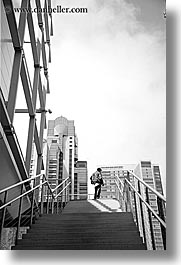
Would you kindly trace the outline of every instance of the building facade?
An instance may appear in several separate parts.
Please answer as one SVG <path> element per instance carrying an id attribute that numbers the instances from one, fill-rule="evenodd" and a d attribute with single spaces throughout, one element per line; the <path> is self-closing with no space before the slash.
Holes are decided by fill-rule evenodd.
<path id="1" fill-rule="evenodd" d="M 146 206 L 144 204 L 143 206 L 144 226 L 147 232 L 146 231 L 147 242 L 149 243 L 148 248 L 149 249 L 163 250 L 164 248 L 163 241 L 163 237 L 165 237 L 164 231 L 163 231 L 159 222 L 152 214 L 149 216 L 148 210 Z M 152 164 L 151 161 L 142 161 L 134 168 L 134 173 L 143 180 L 151 187 L 155 189 L 157 191 L 162 195 L 163 195 L 163 190 L 160 172 L 159 166 L 157 165 Z M 166 215 L 165 209 L 163 205 L 159 200 L 156 195 L 152 192 L 146 193 L 144 187 L 141 187 L 141 192 L 142 196 L 152 207 L 154 211 L 158 214 L 162 212 L 162 216 L 163 220 L 165 219 Z M 142 227 L 143 225 L 141 222 L 141 217 L 142 216 L 138 215 L 139 224 L 141 228 L 140 230 L 143 231 Z M 139 200 L 137 197 L 137 208 L 141 207 L 140 206 Z M 151 239 L 151 229 L 153 232 L 154 236 L 154 240 Z M 137 185 L 137 183 L 134 184 Z"/>
<path id="2" fill-rule="evenodd" d="M 113 199 L 121 197 L 117 189 L 118 182 L 117 179 L 118 178 L 122 180 L 123 180 L 127 173 L 126 174 L 126 170 L 134 171 L 135 165 L 127 164 L 129 165 L 123 164 L 125 165 L 109 166 L 99 166 L 102 170 L 102 174 L 104 182 L 105 185 L 102 188 L 101 194 L 101 198 L 106 199 L 114 198 Z M 117 185 L 116 184 L 117 182 Z"/>
<path id="3" fill-rule="evenodd" d="M 87 161 L 77 161 L 76 165 L 75 163 L 74 176 L 74 194 L 77 194 L 77 196 L 75 196 L 75 199 L 79 200 L 83 199 L 81 200 L 87 199 L 88 189 L 87 185 L 88 181 L 87 163 Z"/>

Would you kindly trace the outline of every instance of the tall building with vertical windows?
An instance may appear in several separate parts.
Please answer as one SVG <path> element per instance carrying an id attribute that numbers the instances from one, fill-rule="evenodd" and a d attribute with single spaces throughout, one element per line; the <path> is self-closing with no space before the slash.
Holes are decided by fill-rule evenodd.
<path id="1" fill-rule="evenodd" d="M 142 161 L 134 168 L 134 173 L 147 183 L 149 186 L 153 188 L 161 194 L 163 195 L 163 190 L 160 172 L 159 166 L 157 165 L 152 164 L 151 161 Z M 145 205 L 143 205 L 144 225 L 147 231 L 146 236 L 148 240 L 146 241 L 148 242 L 157 250 L 162 250 L 164 249 L 163 242 L 163 237 L 165 237 L 164 231 L 163 231 L 159 222 L 152 214 L 151 217 L 151 221 L 149 216 L 148 211 Z M 154 193 L 150 191 L 146 196 L 145 190 L 141 189 L 141 193 L 143 198 L 147 201 L 149 202 L 149 203 L 157 214 L 162 212 L 162 218 L 165 219 L 165 209 L 163 205 Z M 150 226 L 152 226 L 155 240 L 151 243 L 151 235 Z M 138 219 L 141 224 L 141 218 L 142 217 L 138 216 Z M 137 207 L 139 207 L 139 201 L 137 198 Z M 137 185 L 136 183 L 133 184 Z"/>
<path id="2" fill-rule="evenodd" d="M 78 195 L 74 197 L 76 198 L 74 199 L 87 199 L 88 188 L 87 185 L 88 179 L 87 165 L 87 161 L 77 161 L 75 165 L 74 174 L 74 193 Z"/>
<path id="3" fill-rule="evenodd" d="M 123 165 L 111 166 L 99 166 L 102 170 L 102 174 L 104 182 L 105 185 L 102 188 L 101 194 L 101 198 L 106 199 L 114 198 L 118 198 L 119 194 L 116 187 L 116 182 L 118 186 L 119 184 L 117 181 L 117 177 L 120 179 L 124 179 L 125 173 L 126 175 L 125 170 L 128 170 L 133 171 L 135 167 L 135 165 L 130 164 L 121 164 Z"/>
<path id="4" fill-rule="evenodd" d="M 50 184 L 53 189 L 66 178 L 69 177 L 71 182 L 69 190 L 69 194 L 71 194 L 70 200 L 78 197 L 73 194 L 77 194 L 80 192 L 88 192 L 84 188 L 88 186 L 83 184 L 87 182 L 87 162 L 77 163 L 78 159 L 78 139 L 75 132 L 74 120 L 69 120 L 62 116 L 50 121 L 49 119 L 48 124 L 47 141 L 49 153 L 47 159 L 47 177 Z M 82 173 L 85 174 L 85 178 L 82 182 Z"/>

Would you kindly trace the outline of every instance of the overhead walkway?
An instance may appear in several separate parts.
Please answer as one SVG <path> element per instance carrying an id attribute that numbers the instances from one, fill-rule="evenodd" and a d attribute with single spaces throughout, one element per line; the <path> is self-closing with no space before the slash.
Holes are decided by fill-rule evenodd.
<path id="1" fill-rule="evenodd" d="M 138 230 L 134 221 L 132 213 L 122 212 L 120 210 L 118 201 L 114 200 L 91 200 L 87 201 L 69 201 L 61 214 L 46 214 L 42 215 L 35 224 L 33 224 L 29 232 L 25 235 L 23 235 L 23 239 L 18 240 L 17 245 L 12 249 L 17 250 L 101 250 L 145 250 L 146 246 L 143 243 Z"/>

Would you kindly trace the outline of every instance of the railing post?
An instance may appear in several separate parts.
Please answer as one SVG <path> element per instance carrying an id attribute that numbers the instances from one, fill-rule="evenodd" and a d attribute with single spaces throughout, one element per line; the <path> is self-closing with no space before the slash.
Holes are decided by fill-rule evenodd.
<path id="1" fill-rule="evenodd" d="M 131 198 L 129 188 L 129 186 L 127 182 L 125 183 L 126 193 L 126 210 L 127 212 L 131 212 Z M 127 174 L 126 178 L 129 182 L 130 179 L 129 176 L 129 172 L 127 170 Z"/>
<path id="2" fill-rule="evenodd" d="M 44 214 L 43 213 L 44 201 L 44 185 L 41 185 L 41 197 L 40 210 L 40 215 Z M 42 181 L 43 184 L 43 177 L 41 181 Z"/>
<path id="3" fill-rule="evenodd" d="M 49 212 L 49 189 L 47 189 L 47 210 L 46 208 L 47 211 L 47 215 Z"/>
<path id="4" fill-rule="evenodd" d="M 134 202 L 135 210 L 135 214 L 136 222 L 137 226 L 139 226 L 138 222 L 138 218 L 137 207 L 136 198 L 136 194 L 134 190 L 133 192 L 134 196 L 133 194 L 134 198 Z"/>
<path id="5" fill-rule="evenodd" d="M 2 232 L 4 225 L 5 218 L 6 212 L 6 207 L 4 207 L 2 211 L 2 215 L 1 228 L 0 227 L 1 231 L 0 229 L 0 234 L 1 236 Z M 6 204 L 8 191 L 5 191 L 4 198 L 4 204 Z"/>
<path id="6" fill-rule="evenodd" d="M 54 199 L 52 194 L 52 214 L 54 214 Z"/>
<path id="7" fill-rule="evenodd" d="M 155 244 L 154 233 L 153 229 L 152 216 L 151 212 L 148 208 L 148 214 L 150 227 L 150 231 L 152 242 L 153 251 L 154 250 L 156 250 Z M 146 190 L 146 201 L 149 205 L 149 196 L 148 189 L 147 186 L 145 192 Z"/>
<path id="8" fill-rule="evenodd" d="M 16 243 L 16 245 L 18 240 L 20 227 L 21 221 L 21 215 L 22 203 L 23 197 L 21 197 L 20 200 L 19 204 L 18 217 L 17 230 L 16 237 L 16 241 L 15 239 Z M 21 196 L 23 192 L 23 184 L 21 187 L 21 194 L 20 192 Z"/>
<path id="9" fill-rule="evenodd" d="M 35 190 L 33 190 L 32 195 L 31 207 L 30 220 L 30 227 L 31 227 L 33 222 L 33 218 L 34 204 Z M 33 189 L 35 186 L 35 178 L 33 181 Z"/>
<path id="10" fill-rule="evenodd" d="M 157 202 L 159 215 L 161 219 L 165 221 L 164 209 L 163 209 L 164 207 L 163 202 L 158 196 L 157 198 Z M 160 224 L 162 235 L 163 242 L 164 248 L 165 251 L 166 249 L 166 231 L 165 227 L 164 227 Z"/>
<path id="11" fill-rule="evenodd" d="M 144 220 L 143 211 L 143 207 L 141 199 L 139 197 L 140 207 L 141 219 L 143 231 L 143 235 L 144 243 L 146 243 L 146 236 L 145 227 Z M 140 183 L 138 180 L 138 191 L 141 196 L 141 192 Z"/>
<path id="12" fill-rule="evenodd" d="M 58 198 L 57 196 L 57 200 L 56 211 L 57 215 L 58 213 L 59 203 Z"/>

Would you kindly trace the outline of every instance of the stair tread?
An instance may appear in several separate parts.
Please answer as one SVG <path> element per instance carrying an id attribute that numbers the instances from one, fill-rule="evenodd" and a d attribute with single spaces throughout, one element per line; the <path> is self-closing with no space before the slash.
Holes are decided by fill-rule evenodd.
<path id="1" fill-rule="evenodd" d="M 140 249 L 145 250 L 146 248 L 142 241 L 137 228 L 134 222 L 132 213 L 120 212 L 102 212 L 94 207 L 90 202 L 84 201 L 76 201 L 68 203 L 62 213 L 58 215 L 56 214 L 45 214 L 41 216 L 31 228 L 26 235 L 23 235 L 23 240 L 18 240 L 18 244 L 11 249 L 20 249 L 54 250 L 64 249 L 69 250 L 73 249 L 76 250 L 92 249 L 96 250 L 101 249 L 113 249 L 117 250 L 126 249 Z M 105 207 L 105 202 L 99 200 L 99 204 Z"/>

